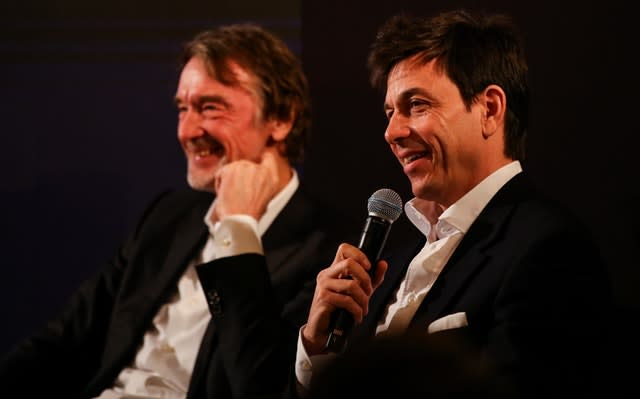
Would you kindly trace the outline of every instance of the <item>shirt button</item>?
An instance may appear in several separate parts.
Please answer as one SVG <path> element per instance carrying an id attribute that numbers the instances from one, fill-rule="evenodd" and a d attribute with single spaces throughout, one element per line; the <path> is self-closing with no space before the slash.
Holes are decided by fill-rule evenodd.
<path id="1" fill-rule="evenodd" d="M 161 351 L 165 352 L 170 353 L 174 351 L 174 348 L 170 345 L 167 343 L 163 343 L 160 348 L 161 350 Z"/>
<path id="2" fill-rule="evenodd" d="M 231 242 L 232 241 L 228 238 L 224 238 L 222 241 L 222 245 L 226 247 L 230 246 Z"/>
<path id="3" fill-rule="evenodd" d="M 300 362 L 300 366 L 302 370 L 310 370 L 311 368 L 311 366 L 309 362 L 305 360 L 304 360 Z"/>
<path id="4" fill-rule="evenodd" d="M 412 303 L 416 301 L 416 295 L 412 293 L 407 296 L 407 303 Z"/>

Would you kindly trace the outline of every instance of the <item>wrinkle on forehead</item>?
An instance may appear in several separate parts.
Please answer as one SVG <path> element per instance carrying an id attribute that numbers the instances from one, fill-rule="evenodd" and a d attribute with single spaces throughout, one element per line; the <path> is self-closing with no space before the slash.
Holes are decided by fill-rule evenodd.
<path id="1" fill-rule="evenodd" d="M 203 57 L 196 55 L 189 60 L 183 69 L 183 73 L 180 81 L 186 83 L 185 87 L 179 86 L 179 90 L 184 89 L 177 96 L 185 98 L 189 95 L 188 90 L 189 87 L 196 87 L 198 82 L 206 79 L 210 79 L 217 82 L 222 85 L 242 90 L 254 98 L 256 102 L 255 122 L 263 120 L 263 109 L 265 103 L 259 85 L 259 79 L 252 73 L 248 71 L 232 59 L 227 60 L 226 63 L 228 70 L 233 76 L 233 80 L 229 83 L 225 83 L 220 80 L 216 74 L 214 64 L 206 61 Z M 193 68 L 186 68 L 191 63 L 196 63 L 201 64 Z M 206 75 L 202 74 L 203 69 Z M 183 91 L 186 87 L 187 91 Z"/>

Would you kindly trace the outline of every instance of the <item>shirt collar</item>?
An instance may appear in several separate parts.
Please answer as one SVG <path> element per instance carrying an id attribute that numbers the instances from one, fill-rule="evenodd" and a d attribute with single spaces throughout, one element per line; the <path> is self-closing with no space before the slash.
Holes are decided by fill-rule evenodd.
<path id="1" fill-rule="evenodd" d="M 521 163 L 516 160 L 498 169 L 488 176 L 462 197 L 448 208 L 439 216 L 438 221 L 435 227 L 435 235 L 439 238 L 445 237 L 457 232 L 466 233 L 471 225 L 486 205 L 502 186 L 508 182 L 509 180 L 522 171 Z M 420 213 L 413 204 L 415 198 L 406 203 L 404 208 L 408 219 L 430 240 L 431 234 L 432 226 L 424 215 Z"/>
<path id="2" fill-rule="evenodd" d="M 299 178 L 296 170 L 292 168 L 292 177 L 285 187 L 277 194 L 272 199 L 268 204 L 265 212 L 258 222 L 258 232 L 261 237 L 292 197 L 299 185 Z M 204 218 L 204 223 L 208 226 L 209 231 L 213 231 L 214 224 L 211 220 L 210 217 L 215 205 L 215 198 Z"/>

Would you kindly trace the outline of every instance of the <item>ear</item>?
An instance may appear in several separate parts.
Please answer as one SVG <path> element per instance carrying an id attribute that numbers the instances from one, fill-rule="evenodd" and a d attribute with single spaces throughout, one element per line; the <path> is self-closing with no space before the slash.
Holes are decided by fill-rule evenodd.
<path id="1" fill-rule="evenodd" d="M 270 136 L 273 141 L 278 142 L 282 142 L 288 135 L 292 128 L 293 122 L 293 118 L 291 118 L 287 121 L 273 119 L 269 122 Z"/>
<path id="2" fill-rule="evenodd" d="M 504 126 L 504 121 L 506 110 L 506 95 L 501 87 L 496 85 L 489 85 L 484 91 L 481 98 L 484 108 L 484 114 L 482 118 L 483 137 L 487 138 L 494 134 L 499 128 Z"/>

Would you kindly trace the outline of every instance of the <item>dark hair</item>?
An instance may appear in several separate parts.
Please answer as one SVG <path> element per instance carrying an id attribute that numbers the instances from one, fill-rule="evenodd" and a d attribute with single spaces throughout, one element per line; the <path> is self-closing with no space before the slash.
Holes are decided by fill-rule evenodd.
<path id="1" fill-rule="evenodd" d="M 233 61 L 257 79 L 255 90 L 262 103 L 262 119 L 267 120 L 293 121 L 292 128 L 285 140 L 284 154 L 293 165 L 301 162 L 310 131 L 311 120 L 310 99 L 307 80 L 299 60 L 283 41 L 265 29 L 252 23 L 241 23 L 214 28 L 197 34 L 192 40 L 185 44 L 181 59 L 182 67 L 193 57 L 200 57 L 205 63 L 212 77 L 227 85 L 237 85 L 237 80 L 230 68 L 229 62 Z"/>
<path id="2" fill-rule="evenodd" d="M 465 10 L 455 10 L 442 13 L 430 18 L 413 17 L 402 14 L 394 16 L 381 27 L 370 49 L 368 61 L 371 83 L 375 87 L 385 91 L 388 75 L 393 67 L 401 61 L 413 56 L 418 56 L 417 61 L 425 63 L 435 59 L 436 64 L 457 86 L 468 109 L 478 94 L 491 84 L 499 85 L 507 95 L 507 110 L 505 120 L 505 155 L 515 159 L 524 160 L 529 108 L 529 97 L 528 68 L 524 52 L 523 40 L 510 17 L 504 14 L 483 15 L 479 13 L 474 15 Z"/>

